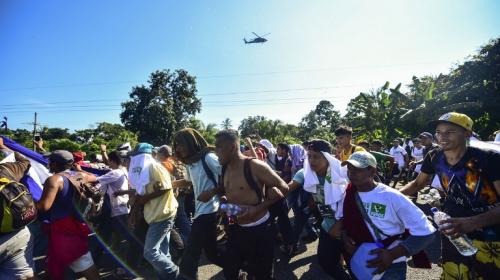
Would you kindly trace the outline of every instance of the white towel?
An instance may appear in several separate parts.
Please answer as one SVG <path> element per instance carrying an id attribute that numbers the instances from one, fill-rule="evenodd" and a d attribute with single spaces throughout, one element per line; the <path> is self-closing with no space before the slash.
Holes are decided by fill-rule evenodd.
<path id="1" fill-rule="evenodd" d="M 322 153 L 329 163 L 327 174 L 330 174 L 330 179 L 326 177 L 324 186 L 325 204 L 329 205 L 334 212 L 336 217 L 342 217 L 342 213 L 343 203 L 347 186 L 347 180 L 345 176 L 342 176 L 341 166 L 341 162 L 330 154 L 322 151 Z M 307 157 L 304 163 L 304 190 L 312 193 L 316 193 L 319 180 L 316 173 L 311 169 Z"/>
<path id="2" fill-rule="evenodd" d="M 144 195 L 146 186 L 150 181 L 150 169 L 155 160 L 150 154 L 140 154 L 132 157 L 131 159 L 128 173 L 131 186 L 134 188 L 139 195 Z"/>

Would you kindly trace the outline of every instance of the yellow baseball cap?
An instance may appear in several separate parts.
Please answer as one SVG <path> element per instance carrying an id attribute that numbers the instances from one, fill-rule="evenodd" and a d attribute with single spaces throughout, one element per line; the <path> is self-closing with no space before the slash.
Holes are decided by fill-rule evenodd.
<path id="1" fill-rule="evenodd" d="M 440 123 L 450 123 L 461 127 L 467 130 L 468 131 L 472 131 L 473 124 L 473 120 L 468 116 L 467 115 L 455 112 L 450 112 L 441 116 L 438 120 L 431 122 L 431 124 L 436 125 Z"/>

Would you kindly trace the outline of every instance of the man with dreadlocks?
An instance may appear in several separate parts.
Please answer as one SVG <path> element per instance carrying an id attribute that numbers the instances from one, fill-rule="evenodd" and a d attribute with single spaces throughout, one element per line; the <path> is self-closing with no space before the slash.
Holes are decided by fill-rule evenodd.
<path id="1" fill-rule="evenodd" d="M 190 128 L 186 128 L 177 132 L 174 136 L 173 144 L 175 155 L 180 161 L 186 165 L 186 174 L 185 179 L 175 181 L 173 184 L 177 187 L 193 186 L 195 198 L 199 198 L 199 195 L 203 192 L 216 188 L 221 171 L 217 156 L 214 154 L 213 149 L 198 131 Z M 190 235 L 189 234 L 187 245 L 180 263 L 180 274 L 187 279 L 197 279 L 198 263 L 203 248 L 208 260 L 221 267 L 221 258 L 217 250 L 216 244 L 217 232 L 217 213 L 219 206 L 219 200 L 216 195 L 206 200 L 195 199 L 195 213 Z"/>

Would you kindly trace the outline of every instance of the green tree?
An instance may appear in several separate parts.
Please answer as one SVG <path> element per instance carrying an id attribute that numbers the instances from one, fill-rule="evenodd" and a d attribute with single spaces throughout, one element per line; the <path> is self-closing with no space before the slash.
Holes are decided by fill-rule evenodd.
<path id="1" fill-rule="evenodd" d="M 227 118 L 224 120 L 223 120 L 220 126 L 223 129 L 231 129 L 232 127 L 232 123 L 231 119 Z"/>
<path id="2" fill-rule="evenodd" d="M 148 87 L 143 85 L 134 87 L 129 95 L 131 100 L 122 103 L 122 112 L 120 115 L 122 122 L 126 128 L 132 131 L 137 131 L 139 140 L 145 142 L 149 142 L 155 145 L 170 143 L 172 137 L 175 132 L 187 126 L 188 122 L 196 113 L 200 112 L 201 107 L 201 103 L 200 99 L 196 97 L 196 81 L 194 76 L 189 75 L 187 71 L 183 70 L 176 70 L 173 72 L 169 70 L 156 71 L 151 74 L 148 83 Z"/>
<path id="3" fill-rule="evenodd" d="M 389 82 L 386 82 L 383 86 L 367 93 L 361 93 L 349 102 L 347 108 L 347 112 L 344 118 L 347 124 L 353 128 L 354 135 L 353 136 L 354 141 L 380 139 L 387 144 L 396 137 L 406 136 L 405 132 L 402 126 L 401 116 L 406 113 L 410 105 L 410 98 L 401 92 L 401 83 L 394 88 L 390 88 Z"/>
<path id="4" fill-rule="evenodd" d="M 298 137 L 303 141 L 314 138 L 318 138 L 330 141 L 334 139 L 333 133 L 336 128 L 340 125 L 341 121 L 341 116 L 339 111 L 335 110 L 334 106 L 331 102 L 326 100 L 322 100 L 316 107 L 305 116 L 304 116 L 299 124 L 299 128 Z"/>
<path id="5" fill-rule="evenodd" d="M 68 139 L 57 139 L 50 141 L 46 146 L 47 150 L 51 151 L 58 150 L 66 150 L 71 152 L 76 151 L 82 150 L 81 145 L 75 142 Z"/>
<path id="6" fill-rule="evenodd" d="M 254 135 L 258 135 L 262 138 L 269 139 L 272 143 L 276 144 L 280 142 L 297 143 L 301 140 L 296 139 L 297 131 L 298 131 L 297 126 L 290 124 L 286 124 L 279 120 L 272 120 L 267 118 L 263 116 L 249 116 L 241 121 L 239 128 L 240 133 L 242 138 Z"/>
<path id="7" fill-rule="evenodd" d="M 409 95 L 416 101 L 413 107 L 402 118 L 405 129 L 411 132 L 433 129 L 427 123 L 432 120 L 449 111 L 455 111 L 467 114 L 475 121 L 474 130 L 484 138 L 488 137 L 494 131 L 500 127 L 500 115 L 498 111 L 500 104 L 500 37 L 489 42 L 463 63 L 456 66 L 447 74 L 442 74 L 437 77 L 431 77 L 413 78 L 413 82 L 409 85 L 410 91 Z M 429 94 L 428 88 L 432 89 L 432 94 Z"/>
<path id="8" fill-rule="evenodd" d="M 206 125 L 200 120 L 194 117 L 190 119 L 188 124 L 187 127 L 195 129 L 200 132 L 200 133 L 205 139 L 209 144 L 215 144 L 215 135 L 218 131 L 217 129 L 217 125 L 213 123 L 210 123 Z"/>
<path id="9" fill-rule="evenodd" d="M 67 128 L 56 128 L 42 127 L 40 134 L 43 139 L 48 139 L 46 140 L 53 139 L 61 139 L 70 138 L 71 134 Z"/>

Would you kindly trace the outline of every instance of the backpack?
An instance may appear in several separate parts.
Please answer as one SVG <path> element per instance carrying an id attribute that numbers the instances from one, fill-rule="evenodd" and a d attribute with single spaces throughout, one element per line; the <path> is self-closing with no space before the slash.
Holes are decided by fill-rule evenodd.
<path id="1" fill-rule="evenodd" d="M 103 209 L 104 199 L 104 193 L 100 191 L 99 187 L 90 183 L 86 182 L 81 174 L 71 175 L 67 173 L 63 172 L 58 174 L 69 180 L 70 185 L 74 191 L 73 199 L 73 203 L 77 211 L 81 216 L 84 220 L 92 222 L 98 219 Z"/>
<path id="2" fill-rule="evenodd" d="M 37 212 L 33 198 L 27 187 L 23 184 L 9 179 L 5 177 L 0 177 L 0 222 L 1 220 L 0 228 L 0 233 L 7 233 L 19 230 L 37 219 Z"/>
<path id="3" fill-rule="evenodd" d="M 208 178 L 214 185 L 214 187 L 218 186 L 218 185 L 213 172 L 212 171 L 209 167 L 206 161 L 206 157 L 208 153 L 205 153 L 201 158 L 203 168 Z"/>

